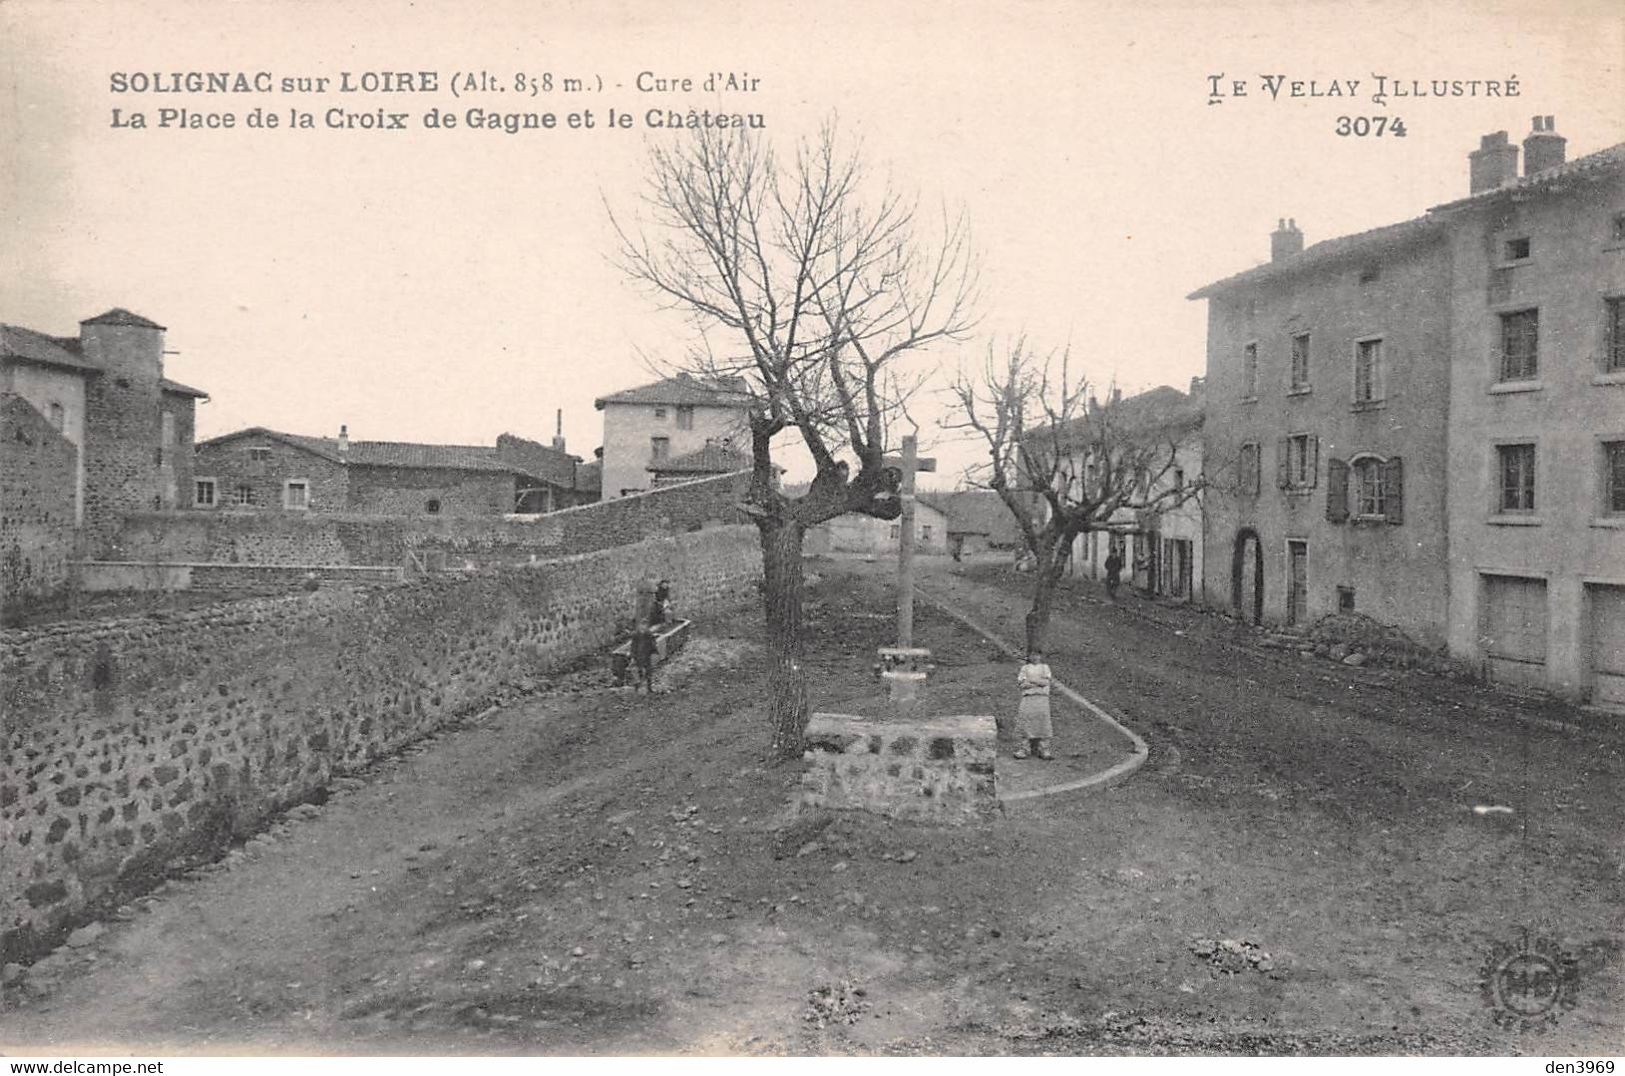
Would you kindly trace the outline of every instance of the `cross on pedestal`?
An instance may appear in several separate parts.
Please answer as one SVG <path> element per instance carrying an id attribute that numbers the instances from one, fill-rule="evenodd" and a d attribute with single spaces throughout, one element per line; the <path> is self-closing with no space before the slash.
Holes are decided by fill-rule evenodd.
<path id="1" fill-rule="evenodd" d="M 897 646 L 880 648 L 881 676 L 888 681 L 890 700 L 901 710 L 911 709 L 918 704 L 918 688 L 925 679 L 930 657 L 930 650 L 913 647 L 913 569 L 916 507 L 915 476 L 917 471 L 935 471 L 935 458 L 918 458 L 916 435 L 903 436 L 901 457 L 885 457 L 885 464 L 901 471 L 898 582 Z"/>

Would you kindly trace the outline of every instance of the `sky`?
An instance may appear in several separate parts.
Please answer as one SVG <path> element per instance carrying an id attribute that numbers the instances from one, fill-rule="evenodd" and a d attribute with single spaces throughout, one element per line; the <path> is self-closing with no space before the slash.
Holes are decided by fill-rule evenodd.
<path id="1" fill-rule="evenodd" d="M 1534 114 L 1552 114 L 1572 157 L 1625 140 L 1625 6 L 1617 3 L 922 3 L 486 3 L 94 3 L 3 0 L 0 20 L 0 322 L 71 336 L 79 320 L 120 305 L 167 325 L 166 375 L 211 393 L 198 412 L 198 439 L 250 426 L 367 439 L 489 444 L 503 431 L 546 440 L 560 409 L 569 449 L 588 458 L 602 439 L 594 398 L 654 379 L 695 341 L 693 328 L 616 268 L 609 212 L 636 213 L 650 142 L 681 137 L 643 125 L 649 108 L 761 112 L 774 144 L 787 147 L 830 119 L 896 187 L 968 215 L 983 272 L 982 318 L 974 335 L 926 353 L 938 381 L 1022 332 L 1039 348 L 1067 346 L 1090 380 L 1134 392 L 1205 372 L 1205 307 L 1184 297 L 1203 284 L 1265 261 L 1276 220 L 1293 217 L 1309 243 L 1407 218 L 1467 193 L 1467 154 L 1492 130 L 1522 139 Z M 114 93 L 115 73 L 271 71 L 273 78 L 432 70 L 441 80 L 436 93 Z M 925 486 L 950 486 L 979 452 L 939 429 L 947 401 L 929 392 L 914 408 L 923 444 L 942 464 Z M 559 114 L 560 128 L 517 132 L 423 127 L 429 108 L 463 117 L 469 107 Z M 1375 79 L 1517 82 L 1517 96 L 1371 97 Z M 328 110 L 407 113 L 406 131 L 325 129 Z M 231 130 L 156 128 L 160 107 L 236 115 Z M 1405 137 L 1337 135 L 1339 116 L 1401 118 Z M 313 130 L 249 128 L 253 109 L 312 112 Z M 451 95 L 453 72 L 490 72 L 508 93 Z M 704 93 L 711 71 L 759 79 L 754 91 Z M 521 98 L 518 74 L 553 77 L 553 91 Z M 640 92 L 644 79 L 693 79 L 691 91 Z M 1247 93 L 1209 103 L 1213 75 Z M 565 129 L 563 116 L 593 109 L 595 129 Z M 146 129 L 113 126 L 113 109 L 146 116 Z M 634 116 L 632 130 L 606 128 L 609 109 Z M 593 87 L 566 95 L 565 76 Z M 1288 80 L 1273 98 L 1262 77 Z"/>

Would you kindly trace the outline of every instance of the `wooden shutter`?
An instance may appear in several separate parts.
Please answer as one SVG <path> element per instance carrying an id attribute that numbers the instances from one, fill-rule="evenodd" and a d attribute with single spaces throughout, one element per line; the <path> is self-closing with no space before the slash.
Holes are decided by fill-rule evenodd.
<path id="1" fill-rule="evenodd" d="M 1349 517 L 1348 494 L 1349 463 L 1342 460 L 1330 458 L 1327 466 L 1328 480 L 1326 506 L 1326 518 L 1330 523 L 1345 523 Z"/>
<path id="2" fill-rule="evenodd" d="M 1384 502 L 1387 521 L 1392 524 L 1399 524 L 1404 522 L 1404 504 L 1403 469 L 1401 457 L 1393 456 L 1383 466 Z"/>
<path id="3" fill-rule="evenodd" d="M 1290 437 L 1280 437 L 1277 441 L 1277 486 L 1284 490 L 1290 486 Z"/>
<path id="4" fill-rule="evenodd" d="M 1306 440 L 1306 454 L 1308 458 L 1306 461 L 1307 487 L 1312 488 L 1318 485 L 1319 459 L 1319 436 L 1308 436 Z"/>
<path id="5" fill-rule="evenodd" d="M 1250 485 L 1250 492 L 1255 495 L 1261 493 L 1261 445 L 1254 444 L 1251 456 L 1251 466 L 1248 478 Z"/>

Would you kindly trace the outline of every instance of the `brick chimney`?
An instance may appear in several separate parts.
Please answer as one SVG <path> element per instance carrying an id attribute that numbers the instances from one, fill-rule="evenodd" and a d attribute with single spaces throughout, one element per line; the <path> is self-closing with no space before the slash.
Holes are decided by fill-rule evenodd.
<path id="1" fill-rule="evenodd" d="M 1518 148 L 1510 144 L 1506 130 L 1482 136 L 1480 148 L 1469 155 L 1470 169 L 1470 194 L 1497 189 L 1517 179 Z"/>
<path id="2" fill-rule="evenodd" d="M 341 424 L 337 440 L 337 451 L 342 456 L 347 455 L 349 447 L 349 440 L 347 424 Z"/>
<path id="3" fill-rule="evenodd" d="M 1565 163 L 1566 138 L 1556 134 L 1554 116 L 1534 116 L 1531 133 L 1523 139 L 1524 165 L 1524 175 L 1528 177 Z"/>
<path id="4" fill-rule="evenodd" d="M 552 447 L 559 452 L 563 452 L 567 449 L 565 439 L 562 433 L 562 409 L 556 409 L 556 427 L 555 434 L 552 440 Z"/>
<path id="5" fill-rule="evenodd" d="M 1296 226 L 1295 219 L 1283 219 L 1279 220 L 1277 229 L 1271 235 L 1271 262 L 1278 262 L 1302 252 L 1304 245 L 1303 235 Z"/>

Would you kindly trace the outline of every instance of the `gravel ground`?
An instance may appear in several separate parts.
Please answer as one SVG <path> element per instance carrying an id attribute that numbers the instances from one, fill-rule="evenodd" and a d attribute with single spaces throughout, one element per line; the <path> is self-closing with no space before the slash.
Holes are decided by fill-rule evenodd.
<path id="1" fill-rule="evenodd" d="M 1049 657 L 1060 676 L 1147 736 L 1152 758 L 1135 776 L 1099 791 L 1022 801 L 987 826 L 937 830 L 858 815 L 793 820 L 786 809 L 800 766 L 764 766 L 757 611 L 714 619 L 660 677 L 663 694 L 635 697 L 585 668 L 373 770 L 229 856 L 131 905 L 106 931 L 31 968 L 0 995 L 2 1050 L 426 1053 L 1619 1053 L 1622 890 L 1620 741 L 1611 728 L 1556 729 L 1549 709 L 1446 685 L 1250 650 L 1244 633 L 1182 611 L 1111 608 L 1081 589 L 1063 603 Z M 873 648 L 888 640 L 892 597 L 884 565 L 821 563 L 809 610 L 815 708 L 838 709 L 873 697 Z M 1527 928 L 1574 956 L 1575 1001 L 1545 1030 L 1497 1025 L 1478 983 L 1485 960 Z M 919 638 L 943 659 L 940 703 L 989 713 L 1010 702 L 1014 667 L 944 616 L 920 612 Z M 927 569 L 924 582 L 1011 638 L 1020 626 L 1026 580 L 983 568 L 955 575 L 945 563 Z M 1099 726 L 1070 714 L 1057 735 L 1068 765 L 1110 764 L 1121 752 Z"/>

